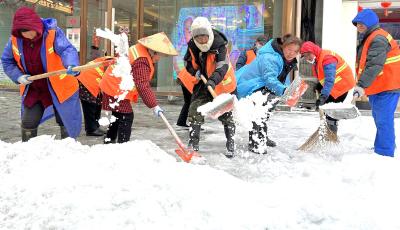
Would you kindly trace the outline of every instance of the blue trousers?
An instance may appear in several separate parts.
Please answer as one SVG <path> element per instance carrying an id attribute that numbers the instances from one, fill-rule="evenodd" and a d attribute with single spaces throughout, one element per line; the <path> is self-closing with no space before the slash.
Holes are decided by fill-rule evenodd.
<path id="1" fill-rule="evenodd" d="M 400 93 L 387 92 L 384 92 L 369 96 L 369 101 L 372 110 L 372 114 L 377 130 L 375 138 L 374 147 L 374 151 L 378 154 L 385 156 L 393 157 L 396 146 L 395 139 L 394 119 L 394 115 L 397 105 L 399 99 Z"/>

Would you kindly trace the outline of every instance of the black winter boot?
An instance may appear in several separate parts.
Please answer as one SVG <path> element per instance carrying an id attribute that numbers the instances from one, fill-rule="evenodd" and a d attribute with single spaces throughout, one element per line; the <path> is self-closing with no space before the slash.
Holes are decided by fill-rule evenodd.
<path id="1" fill-rule="evenodd" d="M 262 127 L 253 121 L 253 127 L 251 131 L 249 131 L 249 137 L 248 150 L 251 152 L 258 154 L 267 154 L 267 151 L 265 145 L 264 147 L 265 140 L 264 142 L 265 135 L 262 134 L 266 132 L 264 132 Z"/>
<path id="2" fill-rule="evenodd" d="M 268 137 L 268 128 L 266 123 L 263 123 L 262 132 L 264 133 L 261 133 L 261 136 L 264 138 L 266 138 L 266 145 L 269 147 L 276 147 L 276 142 L 272 140 Z"/>
<path id="3" fill-rule="evenodd" d="M 123 114 L 120 118 L 119 124 L 118 127 L 118 143 L 124 143 L 129 141 L 130 139 L 131 134 L 131 130 L 133 122 L 134 117 L 133 113 L 126 113 L 128 114 Z"/>
<path id="4" fill-rule="evenodd" d="M 235 149 L 234 138 L 233 138 L 235 134 L 235 125 L 225 125 L 224 128 L 225 135 L 227 140 L 226 143 L 226 145 L 227 151 L 225 155 L 227 158 L 231 158 L 234 157 Z"/>
<path id="5" fill-rule="evenodd" d="M 22 142 L 26 142 L 30 139 L 37 136 L 37 129 L 29 129 L 21 128 L 21 132 Z"/>
<path id="6" fill-rule="evenodd" d="M 104 144 L 109 144 L 116 143 L 116 141 L 118 133 L 119 119 L 117 119 L 117 120 L 110 124 L 105 135 L 104 136 Z"/>
<path id="7" fill-rule="evenodd" d="M 65 138 L 69 137 L 69 135 L 65 127 L 66 126 L 60 126 L 60 129 L 61 139 L 65 139 Z"/>
<path id="8" fill-rule="evenodd" d="M 192 124 L 189 131 L 189 142 L 188 146 L 193 148 L 193 150 L 198 151 L 199 149 L 199 145 L 200 135 L 201 125 L 194 125 Z"/>

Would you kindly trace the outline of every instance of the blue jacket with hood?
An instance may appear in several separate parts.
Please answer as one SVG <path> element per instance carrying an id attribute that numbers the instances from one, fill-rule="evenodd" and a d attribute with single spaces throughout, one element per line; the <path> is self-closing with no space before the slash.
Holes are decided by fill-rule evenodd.
<path id="1" fill-rule="evenodd" d="M 41 59 L 44 71 L 47 72 L 46 50 L 45 42 L 48 34 L 48 30 L 55 29 L 56 33 L 54 44 L 54 51 L 61 57 L 64 67 L 73 66 L 79 66 L 79 57 L 76 48 L 69 42 L 61 29 L 57 25 L 56 19 L 50 18 L 46 19 L 42 19 L 43 25 L 43 40 L 41 50 Z M 62 103 L 59 102 L 49 81 L 48 80 L 48 85 L 52 98 L 53 105 L 59 114 L 70 137 L 76 138 L 80 133 L 82 120 L 82 116 L 79 98 L 78 90 L 67 100 Z M 24 74 L 18 67 L 13 55 L 11 39 L 9 39 L 2 56 L 1 59 L 4 71 L 11 80 L 18 84 L 17 78 Z M 50 118 L 55 114 L 52 106 L 49 106 L 45 111 L 42 117 L 42 122 Z M 21 38 L 17 38 L 18 48 L 20 53 L 23 54 L 23 42 Z M 25 97 L 29 89 L 29 84 L 27 86 L 22 97 L 22 105 Z M 21 62 L 26 72 L 25 60 L 22 54 L 21 57 Z M 21 114 L 23 114 L 23 105 L 21 107 Z"/>

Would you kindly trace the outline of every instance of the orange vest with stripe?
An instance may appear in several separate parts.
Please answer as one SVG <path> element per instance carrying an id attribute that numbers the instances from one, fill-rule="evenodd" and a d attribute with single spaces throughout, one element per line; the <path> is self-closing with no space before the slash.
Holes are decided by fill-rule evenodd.
<path id="1" fill-rule="evenodd" d="M 356 83 L 354 76 L 350 67 L 343 59 L 340 55 L 339 55 L 334 52 L 327 50 L 322 50 L 319 56 L 317 64 L 317 71 L 316 75 L 321 85 L 324 86 L 325 78 L 323 66 L 323 61 L 325 56 L 330 55 L 335 57 L 338 61 L 336 67 L 336 71 L 334 83 L 332 90 L 330 95 L 336 99 L 337 98 L 347 92 L 354 87 Z"/>
<path id="2" fill-rule="evenodd" d="M 366 40 L 364 45 L 360 58 L 356 64 L 357 79 L 360 79 L 365 67 L 369 47 L 376 36 L 380 35 L 385 36 L 389 43 L 390 43 L 391 49 L 387 54 L 387 57 L 382 70 L 380 74 L 376 78 L 369 87 L 365 88 L 365 95 L 371 95 L 390 90 L 400 89 L 400 76 L 399 78 L 400 70 L 400 50 L 397 43 L 389 33 L 381 29 L 378 29 L 371 33 Z"/>
<path id="3" fill-rule="evenodd" d="M 100 83 L 100 89 L 105 93 L 111 96 L 117 97 L 125 92 L 120 90 L 119 86 L 121 82 L 121 78 L 115 76 L 112 72 L 114 68 L 114 65 L 110 65 L 107 69 Z M 149 63 L 150 67 L 150 71 L 149 82 L 153 78 L 154 72 L 154 66 L 150 55 L 147 48 L 139 43 L 134 45 L 129 48 L 128 56 L 130 64 L 134 64 L 135 60 L 141 57 L 145 57 Z M 133 102 L 137 102 L 139 94 L 135 86 L 133 89 L 129 91 L 125 98 Z"/>
<path id="4" fill-rule="evenodd" d="M 54 91 L 60 103 L 62 103 L 74 94 L 79 88 L 77 79 L 73 76 L 63 74 L 59 75 L 50 76 L 49 80 Z M 46 52 L 46 62 L 47 72 L 57 71 L 65 68 L 62 63 L 62 59 L 54 50 L 55 30 L 48 30 L 48 34 L 46 38 L 45 44 Z M 17 64 L 22 71 L 25 72 L 21 62 L 20 52 L 18 49 L 17 38 L 12 35 L 12 47 L 14 59 L 16 60 Z M 20 89 L 21 96 L 26 88 L 21 84 Z"/>
<path id="5" fill-rule="evenodd" d="M 99 83 L 104 75 L 105 69 L 106 71 L 106 66 L 101 65 L 95 68 L 84 70 L 82 70 L 80 74 L 77 78 L 88 90 L 94 97 L 97 97 L 100 91 Z M 111 58 L 110 56 L 106 56 L 104 57 L 97 58 L 89 63 L 87 64 L 91 64 L 105 61 Z"/>
<path id="6" fill-rule="evenodd" d="M 256 57 L 256 55 L 253 49 L 249 49 L 251 50 L 247 50 L 246 53 L 246 63 L 245 63 L 246 65 L 251 63 Z"/>
<path id="7" fill-rule="evenodd" d="M 222 81 L 215 87 L 215 92 L 218 96 L 223 93 L 232 93 L 236 88 L 236 79 L 234 73 L 234 69 L 229 61 L 229 66 L 227 72 L 224 77 Z M 199 81 L 187 71 L 185 67 L 179 73 L 178 77 L 187 89 L 192 93 L 194 87 Z M 216 69 L 215 54 L 208 54 L 206 62 L 207 64 L 207 76 L 211 76 Z M 189 47 L 192 59 L 192 65 L 195 70 L 198 70 L 199 66 L 195 63 L 195 57 Z"/>

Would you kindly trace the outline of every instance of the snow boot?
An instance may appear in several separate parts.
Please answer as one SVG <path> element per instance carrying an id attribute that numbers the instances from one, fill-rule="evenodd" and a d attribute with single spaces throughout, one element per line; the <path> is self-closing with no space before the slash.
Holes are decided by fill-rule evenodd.
<path id="1" fill-rule="evenodd" d="M 262 124 L 264 125 L 262 128 L 262 132 L 264 133 L 261 133 L 262 136 L 266 138 L 266 145 L 269 147 L 276 147 L 276 142 L 272 140 L 268 137 L 268 128 L 266 123 Z"/>
<path id="2" fill-rule="evenodd" d="M 190 129 L 189 132 L 189 142 L 188 146 L 193 148 L 193 150 L 198 151 L 199 149 L 199 145 L 200 135 L 201 125 L 194 125 L 192 124 Z"/>
<path id="3" fill-rule="evenodd" d="M 267 154 L 267 151 L 265 147 L 263 147 L 264 143 L 263 138 L 264 140 L 263 130 L 262 132 L 263 127 L 260 126 L 254 122 L 253 123 L 253 127 L 251 131 L 249 131 L 249 135 L 248 150 L 256 154 Z"/>
<path id="4" fill-rule="evenodd" d="M 105 135 L 104 136 L 104 144 L 109 144 L 116 143 L 116 141 L 118 133 L 119 119 L 117 119 L 117 120 L 110 124 Z"/>
<path id="5" fill-rule="evenodd" d="M 60 129 L 61 139 L 65 139 L 65 138 L 69 137 L 69 135 L 65 127 L 66 126 L 60 126 Z"/>
<path id="6" fill-rule="evenodd" d="M 233 138 L 235 134 L 235 125 L 225 125 L 224 128 L 225 135 L 227 140 L 226 143 L 227 153 L 226 151 L 225 155 L 227 158 L 231 158 L 234 157 L 235 149 L 234 138 Z"/>
<path id="7" fill-rule="evenodd" d="M 35 129 L 29 129 L 21 128 L 21 132 L 22 142 L 26 142 L 30 139 L 37 136 L 37 128 Z"/>

